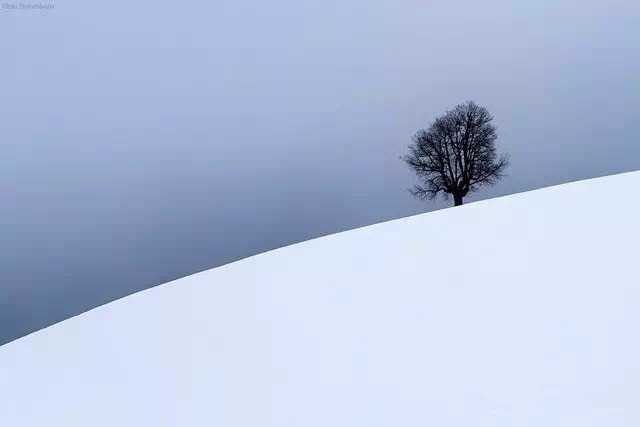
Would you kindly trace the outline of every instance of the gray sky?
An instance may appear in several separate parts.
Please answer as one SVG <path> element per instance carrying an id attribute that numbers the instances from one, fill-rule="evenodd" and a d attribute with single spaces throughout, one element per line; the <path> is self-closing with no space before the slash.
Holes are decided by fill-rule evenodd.
<path id="1" fill-rule="evenodd" d="M 510 176 L 497 186 L 472 196 L 471 200 L 516 192 L 578 179 L 640 168 L 640 47 L 640 4 L 636 1 L 470 1 L 366 0 L 195 1 L 189 2 L 135 1 L 96 2 L 57 0 L 49 11 L 0 10 L 0 147 L 0 343 L 140 289 L 296 241 L 446 206 L 413 200 L 405 190 L 415 181 L 400 159 L 413 133 L 446 109 L 471 98 L 494 112 L 500 133 L 499 148 L 511 154 Z"/>

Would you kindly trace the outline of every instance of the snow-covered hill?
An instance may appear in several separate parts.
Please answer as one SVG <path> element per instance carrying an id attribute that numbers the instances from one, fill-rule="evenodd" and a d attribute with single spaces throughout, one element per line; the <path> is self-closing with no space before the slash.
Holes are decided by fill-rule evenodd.
<path id="1" fill-rule="evenodd" d="M 636 172 L 549 188 L 375 225 L 282 248 L 138 293 L 30 335 L 0 348 L 0 426 L 35 426 L 167 426 L 390 427 L 415 426 L 461 427 L 532 426 L 548 427 L 587 426 L 640 426 L 640 280 L 638 276 L 640 232 L 640 173 Z"/>

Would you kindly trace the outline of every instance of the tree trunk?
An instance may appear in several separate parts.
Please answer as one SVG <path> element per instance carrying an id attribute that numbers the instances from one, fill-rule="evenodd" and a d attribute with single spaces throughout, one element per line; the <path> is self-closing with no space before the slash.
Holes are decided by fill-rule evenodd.
<path id="1" fill-rule="evenodd" d="M 463 197 L 460 195 L 455 194 L 453 195 L 454 199 L 454 206 L 459 206 L 463 204 Z"/>

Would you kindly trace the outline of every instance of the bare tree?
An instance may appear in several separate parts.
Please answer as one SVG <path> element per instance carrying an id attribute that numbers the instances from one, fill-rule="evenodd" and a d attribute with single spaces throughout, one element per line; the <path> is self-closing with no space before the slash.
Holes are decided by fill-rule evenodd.
<path id="1" fill-rule="evenodd" d="M 471 101 L 459 105 L 438 118 L 425 130 L 419 130 L 413 138 L 413 142 L 409 147 L 409 154 L 402 159 L 416 172 L 422 183 L 410 190 L 414 196 L 423 199 L 433 199 L 440 193 L 453 196 L 455 206 L 463 205 L 463 198 L 483 185 L 492 185 L 503 177 L 503 173 L 509 163 L 506 156 L 498 157 L 495 146 L 497 135 L 496 128 L 492 123 L 493 117 L 487 109 Z"/>

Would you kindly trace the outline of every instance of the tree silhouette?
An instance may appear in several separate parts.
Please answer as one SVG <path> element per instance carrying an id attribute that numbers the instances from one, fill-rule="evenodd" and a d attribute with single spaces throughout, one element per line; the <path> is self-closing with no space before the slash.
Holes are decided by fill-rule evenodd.
<path id="1" fill-rule="evenodd" d="M 413 138 L 413 142 L 409 147 L 409 153 L 403 159 L 422 181 L 422 185 L 417 185 L 409 191 L 416 197 L 422 199 L 433 199 L 440 193 L 453 196 L 455 206 L 463 205 L 463 197 L 484 185 L 492 185 L 500 179 L 509 162 L 506 156 L 497 157 L 495 143 L 497 136 L 496 128 L 492 123 L 493 117 L 487 109 L 469 101 L 454 108 L 438 118 L 426 129 L 419 130 Z"/>

